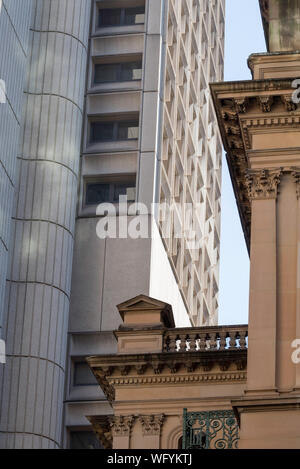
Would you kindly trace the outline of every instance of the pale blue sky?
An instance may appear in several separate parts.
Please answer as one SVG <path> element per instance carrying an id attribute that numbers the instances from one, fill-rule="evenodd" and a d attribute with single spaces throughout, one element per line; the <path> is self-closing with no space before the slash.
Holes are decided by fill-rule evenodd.
<path id="1" fill-rule="evenodd" d="M 223 159 L 222 204 L 221 249 L 219 312 L 219 325 L 243 324 L 248 322 L 249 269 L 249 260 L 231 183 L 224 154 Z M 258 4 L 258 0 L 226 0 L 225 81 L 250 80 L 251 74 L 247 64 L 247 58 L 252 53 L 266 51 L 262 25 Z"/>

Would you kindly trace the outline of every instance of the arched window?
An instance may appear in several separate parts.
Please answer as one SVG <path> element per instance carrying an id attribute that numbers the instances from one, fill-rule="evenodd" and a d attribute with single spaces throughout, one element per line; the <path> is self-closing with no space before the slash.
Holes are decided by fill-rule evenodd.
<path id="1" fill-rule="evenodd" d="M 200 432 L 196 435 L 196 443 L 194 447 L 193 445 L 193 449 L 208 449 L 208 442 L 206 433 Z"/>
<path id="2" fill-rule="evenodd" d="M 208 449 L 210 445 L 209 440 L 206 434 L 202 431 L 198 431 L 194 432 L 192 437 L 192 441 L 190 441 L 190 438 L 188 433 L 188 438 L 186 442 L 187 446 L 183 448 L 183 437 L 180 438 L 178 442 L 178 449 Z M 189 445 L 192 443 L 192 446 Z"/>

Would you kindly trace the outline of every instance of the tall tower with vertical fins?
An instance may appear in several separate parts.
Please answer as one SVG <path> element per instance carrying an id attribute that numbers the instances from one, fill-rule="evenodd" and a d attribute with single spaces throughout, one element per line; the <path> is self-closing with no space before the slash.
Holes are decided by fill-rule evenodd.
<path id="1" fill-rule="evenodd" d="M 4 448 L 31 448 L 92 447 L 96 444 L 86 415 L 107 415 L 112 411 L 85 363 L 85 356 L 114 352 L 116 344 L 112 331 L 121 324 L 115 305 L 141 293 L 172 304 L 177 326 L 214 325 L 218 319 L 218 277 L 220 232 L 221 142 L 209 93 L 209 83 L 223 78 L 225 0 L 3 0 L 0 4 L 0 36 L 4 45 L 0 51 L 0 78 L 6 85 L 5 103 L 0 104 L 0 321 L 1 337 L 6 343 L 6 365 L 0 364 L 0 446 Z M 100 239 L 97 227 L 101 218 L 96 208 L 102 203 L 110 203 L 116 210 L 111 220 L 118 225 L 122 217 L 118 205 L 119 196 L 127 196 L 130 222 L 135 220 L 130 204 L 141 203 L 140 222 L 147 227 L 145 235 L 119 236 Z"/>
<path id="2" fill-rule="evenodd" d="M 79 168 L 81 135 L 90 17 L 90 2 L 83 0 L 60 0 L 54 1 L 33 0 L 32 6 L 25 92 L 24 116 L 20 139 L 20 152 L 18 156 L 18 173 L 11 239 L 10 264 L 7 275 L 7 300 L 5 308 L 4 334 L 7 350 L 7 364 L 2 368 L 0 425 L 1 435 L 1 448 L 61 448 L 61 436 L 68 322 L 75 214 Z"/>

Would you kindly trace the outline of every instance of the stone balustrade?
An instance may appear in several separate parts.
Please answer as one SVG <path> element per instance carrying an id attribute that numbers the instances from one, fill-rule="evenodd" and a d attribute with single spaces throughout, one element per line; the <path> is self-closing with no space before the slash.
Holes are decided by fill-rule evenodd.
<path id="1" fill-rule="evenodd" d="M 166 330 L 163 337 L 163 352 L 169 353 L 176 352 L 218 351 L 231 350 L 247 350 L 248 346 L 248 325 L 237 325 L 235 326 L 215 326 L 195 328 L 179 328 Z"/>

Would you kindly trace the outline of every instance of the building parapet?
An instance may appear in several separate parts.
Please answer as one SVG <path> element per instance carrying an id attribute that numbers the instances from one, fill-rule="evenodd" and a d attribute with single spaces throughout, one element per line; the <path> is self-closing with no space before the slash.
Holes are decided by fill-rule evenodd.
<path id="1" fill-rule="evenodd" d="M 165 330 L 163 340 L 163 352 L 169 353 L 174 352 L 192 352 L 196 351 L 203 352 L 205 351 L 210 352 L 230 350 L 246 350 L 248 346 L 248 325 L 238 325 L 234 326 L 217 326 L 193 328 L 182 328 Z"/>
<path id="2" fill-rule="evenodd" d="M 171 306 L 143 295 L 139 296 L 118 306 L 119 311 L 122 316 L 124 323 L 115 334 L 118 341 L 118 353 L 113 355 L 94 356 L 87 358 L 88 363 L 109 401 L 113 403 L 116 399 L 116 389 L 138 385 L 144 386 L 153 385 L 160 386 L 184 383 L 219 382 L 227 383 L 246 380 L 247 347 L 248 341 L 248 325 L 190 328 L 172 328 L 166 327 L 173 324 L 173 315 Z"/>

